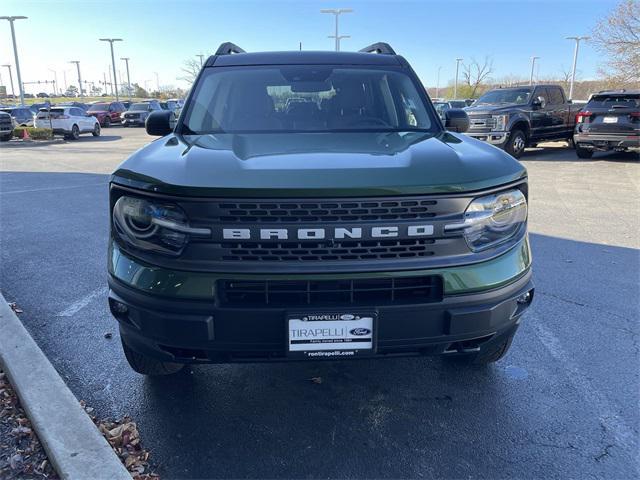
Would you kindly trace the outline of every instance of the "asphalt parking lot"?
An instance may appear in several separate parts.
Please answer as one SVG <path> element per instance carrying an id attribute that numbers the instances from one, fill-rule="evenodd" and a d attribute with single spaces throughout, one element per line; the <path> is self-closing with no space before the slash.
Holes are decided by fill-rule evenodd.
<path id="1" fill-rule="evenodd" d="M 560 143 L 528 151 L 522 159 L 530 175 L 530 223 L 537 295 L 507 358 L 488 368 L 468 368 L 432 357 L 344 362 L 196 366 L 170 378 L 148 379 L 134 374 L 125 362 L 106 302 L 107 185 L 108 175 L 124 157 L 150 140 L 142 129 L 107 128 L 99 139 L 83 136 L 79 141 L 27 147 L 12 143 L 0 145 L 0 285 L 5 296 L 25 310 L 20 318 L 78 398 L 87 401 L 101 417 L 133 416 L 163 478 L 401 478 L 638 478 L 640 314 L 640 161 L 628 154 L 596 154 L 592 160 L 580 160 Z"/>

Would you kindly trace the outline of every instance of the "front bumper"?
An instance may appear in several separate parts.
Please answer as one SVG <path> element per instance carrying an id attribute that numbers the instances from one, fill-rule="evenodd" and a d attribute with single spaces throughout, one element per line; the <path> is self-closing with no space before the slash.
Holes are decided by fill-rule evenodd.
<path id="1" fill-rule="evenodd" d="M 209 279 L 176 277 L 177 272 L 163 272 L 154 267 L 141 265 L 113 246 L 110 257 L 109 302 L 112 313 L 119 322 L 122 338 L 134 350 L 165 361 L 194 363 L 287 360 L 286 343 L 286 314 L 301 308 L 221 306 L 214 294 L 216 288 L 207 286 L 207 281 L 241 276 L 218 274 Z M 367 310 L 377 312 L 377 344 L 374 356 L 468 353 L 488 348 L 518 328 L 521 316 L 529 305 L 533 294 L 528 243 L 526 239 L 503 255 L 490 261 L 468 266 L 416 272 L 400 272 L 396 275 L 429 273 L 443 276 L 445 297 L 440 302 L 384 305 L 344 306 L 341 310 Z M 313 305 L 306 310 L 336 310 L 336 305 L 325 308 Z M 185 282 L 193 284 L 184 291 L 170 287 L 184 286 Z M 298 277 L 327 278 L 319 274 Z M 356 274 L 361 277 L 373 277 L 378 274 Z M 523 303 L 522 296 L 529 292 L 531 296 Z M 126 312 L 122 313 L 122 305 L 126 306 Z M 163 295 L 154 294 L 159 289 Z"/>
<path id="2" fill-rule="evenodd" d="M 145 119 L 132 119 L 124 118 L 122 121 L 122 125 L 125 126 L 145 126 Z"/>
<path id="3" fill-rule="evenodd" d="M 619 150 L 640 151 L 640 136 L 636 135 L 595 134 L 587 134 L 581 133 L 573 135 L 575 145 L 581 148 L 600 151 Z"/>
<path id="4" fill-rule="evenodd" d="M 466 135 L 502 148 L 507 142 L 509 138 L 510 132 L 502 132 L 498 131 L 494 132 L 478 132 L 468 131 L 464 133 L 467 134 Z"/>

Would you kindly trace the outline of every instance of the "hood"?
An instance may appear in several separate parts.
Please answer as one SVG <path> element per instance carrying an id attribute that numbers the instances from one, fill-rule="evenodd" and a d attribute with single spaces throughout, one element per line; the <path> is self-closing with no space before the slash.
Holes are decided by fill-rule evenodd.
<path id="1" fill-rule="evenodd" d="M 86 112 L 92 115 L 103 115 L 108 114 L 108 111 L 106 110 L 96 110 L 92 111 L 88 111 Z"/>
<path id="2" fill-rule="evenodd" d="M 468 115 L 473 116 L 478 116 L 494 114 L 505 113 L 512 111 L 516 108 L 523 106 L 521 105 L 506 104 L 496 105 L 486 104 L 482 104 L 482 105 L 466 107 L 464 110 Z"/>
<path id="3" fill-rule="evenodd" d="M 463 192 L 485 189 L 513 182 L 526 176 L 526 169 L 508 154 L 487 144 L 465 136 L 446 132 L 433 136 L 423 133 L 368 133 L 233 134 L 180 136 L 173 134 L 155 141 L 136 152 L 113 173 L 111 181 L 127 186 L 171 194 L 232 197 L 351 196 L 397 195 Z"/>
<path id="4" fill-rule="evenodd" d="M 122 113 L 149 113 L 149 110 L 128 110 L 126 111 Z"/>

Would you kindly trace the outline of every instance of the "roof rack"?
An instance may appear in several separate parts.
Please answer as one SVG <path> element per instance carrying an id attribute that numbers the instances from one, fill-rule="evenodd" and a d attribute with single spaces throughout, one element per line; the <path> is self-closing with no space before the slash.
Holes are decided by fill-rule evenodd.
<path id="1" fill-rule="evenodd" d="M 215 54 L 216 55 L 226 55 L 242 53 L 247 53 L 243 49 L 231 42 L 225 42 L 220 45 Z"/>
<path id="2" fill-rule="evenodd" d="M 396 53 L 391 46 L 387 43 L 381 42 L 377 42 L 366 47 L 358 51 L 360 52 L 381 54 L 392 55 L 396 55 Z"/>

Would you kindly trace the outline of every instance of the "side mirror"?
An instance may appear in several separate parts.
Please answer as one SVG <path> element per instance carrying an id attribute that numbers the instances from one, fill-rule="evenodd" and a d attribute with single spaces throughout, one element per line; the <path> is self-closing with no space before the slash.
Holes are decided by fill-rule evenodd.
<path id="1" fill-rule="evenodd" d="M 149 135 L 158 136 L 164 136 L 172 133 L 175 127 L 175 119 L 172 118 L 172 112 L 160 110 L 150 112 L 145 123 L 146 131 Z"/>
<path id="2" fill-rule="evenodd" d="M 469 118 L 465 111 L 461 109 L 449 109 L 444 111 L 445 122 L 445 128 L 450 131 L 462 133 L 466 132 L 469 128 L 470 123 Z"/>
<path id="3" fill-rule="evenodd" d="M 546 106 L 546 102 L 544 98 L 540 96 L 539 96 L 532 100 L 532 106 L 536 108 L 543 108 Z"/>

